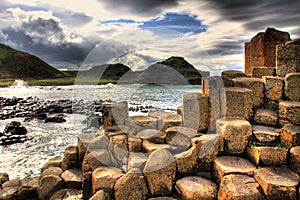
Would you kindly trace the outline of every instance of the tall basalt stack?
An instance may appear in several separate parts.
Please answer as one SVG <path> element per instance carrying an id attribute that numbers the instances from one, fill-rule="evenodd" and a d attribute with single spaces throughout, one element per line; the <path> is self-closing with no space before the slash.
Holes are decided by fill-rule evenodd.
<path id="1" fill-rule="evenodd" d="M 273 28 L 268 28 L 264 31 L 266 32 L 261 32 L 256 35 L 256 36 L 252 38 L 250 42 L 245 43 L 245 73 L 249 75 L 253 74 L 252 73 L 252 68 L 255 67 L 260 67 L 275 68 L 276 46 L 276 45 L 283 44 L 290 40 L 290 36 L 289 33 L 285 32 L 279 31 Z"/>

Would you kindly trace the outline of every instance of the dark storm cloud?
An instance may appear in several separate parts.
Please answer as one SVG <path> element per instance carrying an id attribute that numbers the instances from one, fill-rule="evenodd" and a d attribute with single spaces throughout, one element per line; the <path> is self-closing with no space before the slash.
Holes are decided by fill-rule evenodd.
<path id="1" fill-rule="evenodd" d="M 264 29 L 268 26 L 282 27 L 291 26 L 298 26 L 300 17 L 300 1 L 298 0 L 242 0 L 232 0 L 228 1 L 222 0 L 210 0 L 211 6 L 212 8 L 217 10 L 221 13 L 223 18 L 228 20 L 240 22 L 244 22 L 244 26 L 248 29 L 253 30 L 259 30 Z"/>
<path id="2" fill-rule="evenodd" d="M 20 50 L 28 52 L 32 54 L 37 55 L 48 63 L 54 66 L 58 63 L 65 63 L 67 68 L 75 68 L 81 64 L 81 63 L 89 53 L 95 46 L 99 41 L 95 39 L 85 39 L 80 43 L 76 43 L 68 42 L 57 44 L 45 44 L 40 42 L 38 43 L 35 42 L 36 38 L 32 38 L 19 29 L 8 28 L 1 31 L 7 36 L 6 41 L 0 41 L 2 43 L 7 43 L 12 44 L 12 47 Z"/>
<path id="3" fill-rule="evenodd" d="M 108 9 L 123 8 L 127 9 L 132 12 L 136 14 L 147 15 L 156 14 L 160 13 L 166 8 L 174 7 L 178 5 L 178 0 L 108 0 L 110 1 L 104 0 L 97 0 L 100 2 L 104 4 L 105 4 Z"/>

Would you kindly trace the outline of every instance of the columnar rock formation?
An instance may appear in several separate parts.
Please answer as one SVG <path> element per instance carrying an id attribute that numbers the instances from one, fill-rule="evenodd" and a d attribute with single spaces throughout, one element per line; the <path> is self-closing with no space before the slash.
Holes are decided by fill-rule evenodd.
<path id="1" fill-rule="evenodd" d="M 270 70 L 262 68 L 249 71 L 252 64 L 247 63 L 246 73 L 232 70 L 223 72 L 221 77 L 209 77 L 203 80 L 203 93 L 186 93 L 183 97 L 183 105 L 178 108 L 178 113 L 156 112 L 149 112 L 147 116 L 128 117 L 128 107 L 126 102 L 103 105 L 104 113 L 100 130 L 96 133 L 83 134 L 79 136 L 77 145 L 67 147 L 63 157 L 55 157 L 43 166 L 41 176 L 19 180 L 9 180 L 7 174 L 0 174 L 0 199 L 81 199 L 153 199 L 186 199 L 191 200 L 200 199 L 299 199 L 300 163 L 300 116 L 299 71 L 287 64 L 276 68 L 277 76 Z M 290 58 L 290 55 L 276 55 L 276 46 L 290 40 L 288 34 L 268 28 L 265 33 L 256 35 L 251 41 L 251 54 L 247 54 L 249 62 L 275 69 L 275 59 Z M 293 41 L 285 45 L 297 46 Z M 293 55 L 299 55 L 298 49 Z M 281 72 L 289 72 L 282 76 Z M 252 77 L 246 75 L 252 72 Z"/>

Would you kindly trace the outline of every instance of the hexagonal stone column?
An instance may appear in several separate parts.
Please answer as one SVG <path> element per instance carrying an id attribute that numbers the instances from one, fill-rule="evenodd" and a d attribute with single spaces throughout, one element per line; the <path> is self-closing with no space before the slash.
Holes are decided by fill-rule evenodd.
<path id="1" fill-rule="evenodd" d="M 285 76 L 285 80 L 284 93 L 286 98 L 291 101 L 300 101 L 300 73 L 290 73 Z"/>
<path id="2" fill-rule="evenodd" d="M 279 103 L 279 123 L 282 127 L 284 124 L 291 123 L 296 125 L 300 125 L 300 102 L 294 101 L 284 101 Z"/>
<path id="3" fill-rule="evenodd" d="M 224 176 L 221 182 L 220 187 L 218 194 L 218 199 L 227 200 L 251 199 L 261 200 L 265 199 L 263 195 L 260 193 L 259 189 L 259 185 L 255 180 L 254 178 L 246 175 L 236 174 L 232 174 Z"/>
<path id="4" fill-rule="evenodd" d="M 254 174 L 254 177 L 261 187 L 266 198 L 271 200 L 286 199 L 291 199 L 296 200 L 297 198 L 297 188 L 299 181 L 299 175 L 294 172 L 287 167 L 264 167 L 266 168 L 261 168 L 256 170 Z"/>
<path id="5" fill-rule="evenodd" d="M 175 187 L 177 194 L 182 198 L 180 199 L 190 200 L 201 199 L 208 200 L 212 200 L 216 198 L 217 194 L 217 186 L 215 183 L 208 179 L 197 176 L 189 176 L 183 178 L 176 181 L 176 185 Z"/>
<path id="6" fill-rule="evenodd" d="M 224 150 L 227 155 L 235 155 L 244 153 L 244 152 L 252 134 L 252 127 L 250 123 L 246 120 L 242 118 L 225 118 L 217 120 L 217 134 L 221 135 L 223 137 L 224 143 Z"/>

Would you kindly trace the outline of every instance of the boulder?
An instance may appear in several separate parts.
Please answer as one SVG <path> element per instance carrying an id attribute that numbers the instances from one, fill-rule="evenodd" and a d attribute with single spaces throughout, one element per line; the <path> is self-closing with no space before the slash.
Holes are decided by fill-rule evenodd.
<path id="1" fill-rule="evenodd" d="M 26 177 L 20 181 L 20 186 L 17 193 L 18 199 L 36 199 L 38 198 L 38 194 L 37 190 L 39 186 L 39 177 Z"/>
<path id="2" fill-rule="evenodd" d="M 151 196 L 161 196 L 168 195 L 172 194 L 172 190 L 173 184 L 175 180 L 176 174 L 176 164 L 174 159 L 172 155 L 168 150 L 164 149 L 158 149 L 151 153 L 146 163 L 143 173 L 145 177 L 148 186 L 149 192 Z"/>
<path id="3" fill-rule="evenodd" d="M 267 199 L 293 199 L 297 200 L 297 188 L 299 181 L 299 176 L 288 168 L 284 166 L 282 167 L 268 167 L 257 169 L 254 173 L 254 177 L 255 179 L 259 184 L 264 194 Z"/>
<path id="4" fill-rule="evenodd" d="M 300 126 L 293 125 L 291 124 L 286 124 L 281 130 L 281 143 L 284 147 L 289 148 L 293 147 L 294 146 L 299 146 L 300 144 Z"/>
<path id="5" fill-rule="evenodd" d="M 241 71 L 237 70 L 224 70 L 223 72 L 222 70 L 221 76 L 224 83 L 224 87 L 233 87 L 234 81 L 233 83 L 232 79 L 240 77 L 247 77 L 247 75 Z"/>
<path id="6" fill-rule="evenodd" d="M 148 140 L 150 142 L 158 144 L 162 144 L 165 143 L 166 133 L 162 131 L 155 129 L 147 129 L 143 130 L 137 133 L 136 137 L 138 137 L 144 140 Z"/>
<path id="7" fill-rule="evenodd" d="M 93 171 L 92 176 L 92 190 L 94 195 L 98 190 L 103 190 L 107 192 L 112 192 L 113 190 L 114 185 L 117 179 L 118 179 L 123 175 L 122 171 L 116 168 L 109 167 L 103 166 L 101 166 L 99 167 Z"/>
<path id="8" fill-rule="evenodd" d="M 142 144 L 142 151 L 148 153 L 150 153 L 158 149 L 167 149 L 171 150 L 172 149 L 171 145 L 167 144 L 157 144 L 147 141 L 149 140 L 144 140 Z"/>
<path id="9" fill-rule="evenodd" d="M 249 159 L 257 166 L 267 166 L 286 165 L 287 163 L 287 161 L 288 149 L 284 148 L 282 148 L 262 146 L 263 147 L 248 147 L 247 150 L 247 154 Z"/>
<path id="10" fill-rule="evenodd" d="M 110 193 L 104 191 L 104 190 L 100 190 L 96 192 L 89 200 L 111 200 L 112 198 L 110 194 Z"/>
<path id="11" fill-rule="evenodd" d="M 257 168 L 248 160 L 243 158 L 232 156 L 225 156 L 221 157 L 218 157 L 218 158 L 214 160 L 213 173 L 214 179 L 219 185 L 221 181 L 224 176 L 230 174 L 242 174 L 250 176 L 253 176 L 254 172 Z"/>
<path id="12" fill-rule="evenodd" d="M 11 121 L 10 123 L 5 126 L 3 133 L 0 132 L 0 145 L 9 145 L 11 144 L 23 142 L 29 139 L 31 139 L 26 136 L 27 132 L 27 129 L 19 122 L 15 121 Z"/>
<path id="13" fill-rule="evenodd" d="M 175 155 L 175 159 L 177 167 L 177 170 L 180 175 L 191 175 L 196 174 L 198 167 L 198 161 L 199 149 L 195 147 L 191 147 L 191 148 L 181 154 Z"/>
<path id="14" fill-rule="evenodd" d="M 138 199 L 140 200 L 147 199 L 148 194 L 148 190 L 145 179 L 140 170 L 136 168 L 129 171 L 124 175 L 117 180 L 114 187 L 114 196 L 116 200 Z"/>
<path id="15" fill-rule="evenodd" d="M 13 200 L 17 199 L 17 193 L 21 183 L 19 179 L 15 179 L 17 180 L 9 180 L 2 184 L 2 189 L 0 189 L 0 199 L 7 200 Z"/>
<path id="16" fill-rule="evenodd" d="M 79 161 L 78 147 L 76 146 L 68 146 L 65 150 L 63 159 L 61 164 L 61 168 L 64 170 L 72 168 L 75 168 L 80 166 Z"/>
<path id="17" fill-rule="evenodd" d="M 77 138 L 77 143 L 79 155 L 79 162 L 81 163 L 83 160 L 85 154 L 87 150 L 89 143 L 96 137 L 96 133 L 86 133 L 84 134 L 80 134 Z"/>
<path id="18" fill-rule="evenodd" d="M 209 96 L 205 94 L 188 92 L 183 94 L 183 126 L 188 127 L 195 129 L 199 131 L 203 131 L 207 129 L 209 124 Z"/>
<path id="19" fill-rule="evenodd" d="M 275 146 L 280 143 L 280 135 L 281 129 L 278 129 L 273 127 L 257 125 L 253 125 L 252 127 L 253 135 L 252 140 L 253 145 L 262 146 Z"/>
<path id="20" fill-rule="evenodd" d="M 275 111 L 266 109 L 256 109 L 254 113 L 254 123 L 257 124 L 269 126 L 277 126 L 278 119 L 278 115 Z"/>
<path id="21" fill-rule="evenodd" d="M 128 138 L 128 151 L 131 152 L 141 152 L 142 146 L 142 140 L 141 138 L 129 135 Z"/>
<path id="22" fill-rule="evenodd" d="M 156 129 L 157 127 L 157 119 L 149 116 L 132 116 L 126 121 L 126 125 L 130 127 L 133 131 L 134 132 L 136 133 L 145 129 Z"/>
<path id="23" fill-rule="evenodd" d="M 283 94 L 284 86 L 284 78 L 282 77 L 264 76 L 262 78 L 264 84 L 265 90 L 265 108 L 274 110 L 278 110 L 279 106 L 279 101 L 281 101 L 284 97 L 284 92 Z"/>
<path id="24" fill-rule="evenodd" d="M 214 134 L 205 134 L 199 137 L 193 138 L 192 143 L 193 147 L 195 147 L 199 149 L 198 156 L 198 167 L 202 170 L 206 171 L 210 171 L 212 162 L 217 158 L 218 153 L 222 151 L 221 146 L 223 145 L 222 143 L 223 139 L 220 135 Z"/>
<path id="25" fill-rule="evenodd" d="M 57 167 L 50 167 L 46 169 L 41 173 L 41 177 L 49 175 L 62 176 L 60 175 L 64 172 L 63 171 L 61 168 Z"/>
<path id="26" fill-rule="evenodd" d="M 66 119 L 63 118 L 66 117 L 62 114 L 58 114 L 56 115 L 51 117 L 47 117 L 44 121 L 46 123 L 61 123 L 66 122 Z"/>
<path id="27" fill-rule="evenodd" d="M 250 89 L 238 87 L 229 87 L 225 88 L 225 95 L 227 96 L 221 98 L 221 104 L 225 104 L 226 108 L 221 108 L 225 110 L 225 116 L 230 117 L 242 117 L 247 119 L 248 121 L 252 116 L 253 112 L 252 114 L 253 101 L 252 92 Z"/>
<path id="28" fill-rule="evenodd" d="M 227 200 L 251 199 L 262 200 L 266 199 L 263 196 L 260 192 L 259 184 L 256 182 L 254 178 L 246 175 L 236 174 L 231 174 L 223 177 L 220 184 L 220 188 L 218 194 L 218 199 Z"/>
<path id="29" fill-rule="evenodd" d="M 283 101 L 279 103 L 279 116 L 280 120 L 279 122 L 283 127 L 283 125 L 288 123 L 289 122 L 296 125 L 300 125 L 300 102 L 294 101 Z"/>
<path id="30" fill-rule="evenodd" d="M 110 103 L 106 103 L 102 104 L 102 114 L 101 125 L 104 127 L 110 127 L 116 125 L 125 125 L 126 121 L 127 120 L 129 116 L 128 109 L 128 102 L 127 102 L 123 101 L 125 102 Z"/>
<path id="31" fill-rule="evenodd" d="M 176 185 L 175 188 L 178 195 L 181 199 L 189 200 L 200 199 L 207 200 L 211 200 L 216 199 L 218 191 L 217 189 L 217 185 L 215 183 L 208 179 L 196 176 L 189 176 L 183 178 L 176 181 Z"/>
<path id="32" fill-rule="evenodd" d="M 58 176 L 52 175 L 49 175 L 41 177 L 40 182 L 40 184 L 38 190 L 38 195 L 39 199 L 46 199 L 50 198 L 53 194 L 61 189 L 62 189 L 63 185 L 63 180 Z"/>
<path id="33" fill-rule="evenodd" d="M 221 118 L 225 116 L 226 109 L 226 101 L 224 101 L 225 95 L 225 90 L 223 81 L 221 77 L 219 76 L 215 76 L 211 77 L 206 77 L 202 79 L 202 93 L 208 95 L 209 97 L 209 127 L 208 132 L 215 132 L 217 119 Z"/>
<path id="34" fill-rule="evenodd" d="M 292 45 L 285 45 L 284 44 L 276 46 L 276 70 L 277 76 L 284 77 L 286 74 L 291 73 L 300 72 L 300 58 L 299 60 L 300 52 L 300 45 L 298 44 Z"/>
<path id="35" fill-rule="evenodd" d="M 81 200 L 82 198 L 82 192 L 81 190 L 71 189 L 62 189 L 54 193 L 50 199 L 48 200 L 70 200 L 68 199 L 77 200 Z"/>
<path id="36" fill-rule="evenodd" d="M 61 162 L 62 164 L 63 157 L 59 156 L 57 156 L 51 159 L 45 164 L 44 165 L 42 168 L 42 172 L 48 168 L 53 167 L 61 167 Z"/>
<path id="37" fill-rule="evenodd" d="M 195 137 L 200 135 L 197 131 L 196 129 L 186 127 L 182 127 L 174 126 L 176 127 L 171 127 L 166 130 L 166 142 L 171 145 L 185 148 L 189 148 L 191 145 L 191 139 Z"/>
<path id="38" fill-rule="evenodd" d="M 63 172 L 61 176 L 65 184 L 66 189 L 67 188 L 74 189 L 81 189 L 82 187 L 82 183 L 83 177 L 81 169 L 77 168 L 72 168 L 74 169 L 69 169 Z"/>
<path id="39" fill-rule="evenodd" d="M 168 128 L 174 126 L 181 126 L 182 124 L 182 117 L 180 115 L 176 114 L 168 114 L 170 115 L 161 116 L 158 120 L 157 129 L 163 131 L 164 131 Z"/>
<path id="40" fill-rule="evenodd" d="M 9 175 L 6 173 L 0 173 L 0 188 L 2 188 L 2 186 L 1 185 L 5 182 L 9 180 Z"/>
<path id="41" fill-rule="evenodd" d="M 128 158 L 128 162 L 127 171 L 132 170 L 130 169 L 136 168 L 140 169 L 142 172 L 143 170 L 148 158 L 148 154 L 146 153 L 130 153 Z"/>
<path id="42" fill-rule="evenodd" d="M 300 146 L 295 146 L 297 147 L 292 147 L 290 150 L 290 161 L 289 165 L 291 169 L 300 175 Z"/>
<path id="43" fill-rule="evenodd" d="M 259 108 L 263 107 L 264 103 L 264 86 L 263 82 L 261 78 L 256 78 L 240 77 L 242 78 L 237 78 L 233 79 L 234 83 L 234 87 L 242 87 L 250 89 L 252 92 L 253 107 L 255 108 Z"/>
<path id="44" fill-rule="evenodd" d="M 300 79 L 300 72 L 298 73 L 290 73 L 286 74 L 285 78 L 284 93 L 285 96 L 287 100 L 294 101 L 300 101 L 300 89 L 299 85 Z M 299 50 L 300 52 L 300 47 Z M 300 53 L 299 54 L 300 56 Z"/>
<path id="45" fill-rule="evenodd" d="M 224 143 L 224 150 L 227 155 L 235 155 L 244 153 L 245 149 L 249 142 L 250 138 L 252 135 L 252 128 L 250 123 L 246 120 L 242 118 L 225 118 L 217 120 L 217 134 L 221 135 L 223 137 Z"/>

